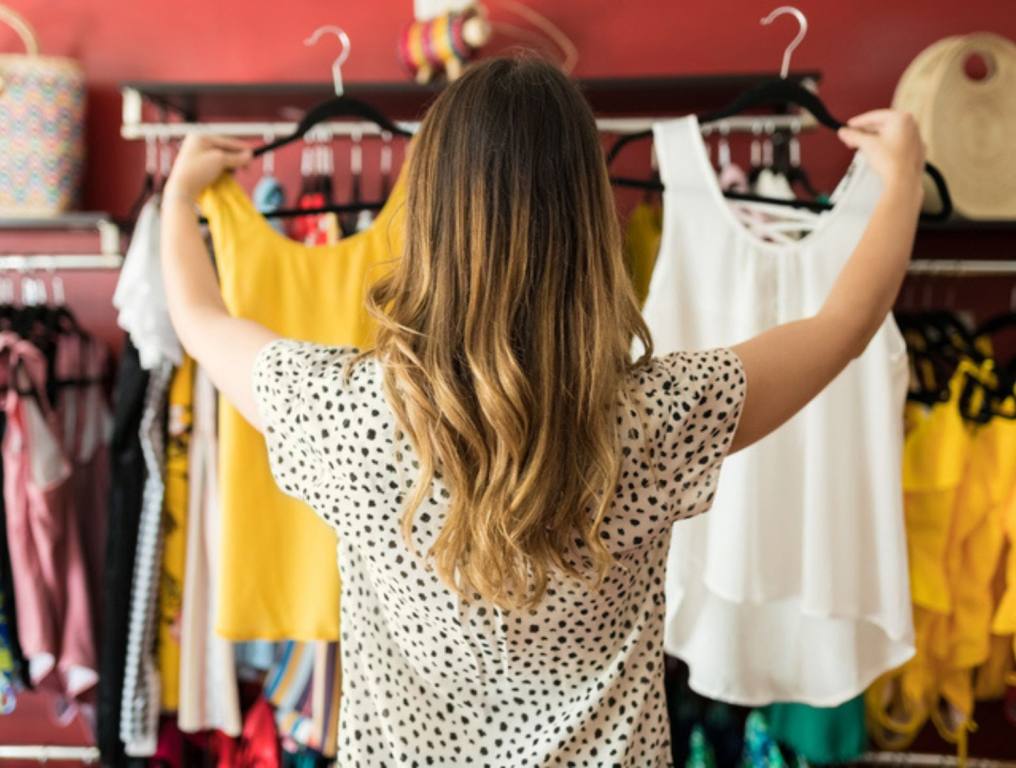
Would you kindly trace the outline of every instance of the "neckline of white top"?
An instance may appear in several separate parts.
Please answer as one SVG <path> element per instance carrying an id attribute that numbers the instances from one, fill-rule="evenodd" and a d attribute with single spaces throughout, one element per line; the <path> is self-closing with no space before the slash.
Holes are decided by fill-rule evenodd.
<path id="1" fill-rule="evenodd" d="M 855 152 L 853 159 L 830 197 L 835 203 L 830 210 L 820 213 L 810 231 L 795 241 L 788 243 L 774 243 L 762 239 L 748 228 L 736 215 L 731 206 L 731 201 L 725 197 L 706 150 L 697 115 L 690 115 L 679 120 L 687 122 L 687 137 L 699 166 L 701 182 L 719 213 L 727 222 L 730 228 L 738 237 L 747 241 L 757 248 L 779 254 L 795 253 L 821 239 L 831 223 L 838 219 L 840 213 L 850 208 L 849 203 L 865 165 L 863 154 Z"/>

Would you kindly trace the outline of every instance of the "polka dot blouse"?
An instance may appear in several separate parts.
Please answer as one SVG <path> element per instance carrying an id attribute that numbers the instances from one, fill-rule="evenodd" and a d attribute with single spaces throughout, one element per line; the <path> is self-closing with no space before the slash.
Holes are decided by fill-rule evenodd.
<path id="1" fill-rule="evenodd" d="M 620 482 L 600 534 L 618 561 L 598 592 L 564 576 L 552 578 L 546 596 L 536 610 L 503 611 L 478 599 L 461 601 L 404 542 L 400 529 L 404 502 L 418 470 L 409 441 L 398 431 L 383 392 L 381 366 L 372 359 L 356 364 L 347 382 L 343 367 L 355 350 L 279 340 L 262 349 L 255 364 L 254 389 L 265 431 L 273 474 L 283 491 L 307 502 L 337 533 L 342 584 L 341 618 L 343 675 L 338 765 L 344 768 L 432 766 L 671 766 L 663 671 L 664 575 L 671 523 L 705 511 L 711 505 L 721 464 L 730 446 L 744 398 L 745 380 L 739 359 L 729 350 L 664 356 L 633 376 L 618 406 L 623 457 Z M 425 553 L 441 529 L 448 492 L 436 480 L 431 495 L 417 514 L 412 534 L 417 552 Z"/>

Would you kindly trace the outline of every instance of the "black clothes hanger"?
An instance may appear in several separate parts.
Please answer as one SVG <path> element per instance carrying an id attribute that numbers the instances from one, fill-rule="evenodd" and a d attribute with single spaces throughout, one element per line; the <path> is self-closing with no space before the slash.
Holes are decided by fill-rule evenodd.
<path id="1" fill-rule="evenodd" d="M 993 317 L 978 327 L 975 333 L 976 336 L 990 336 L 998 333 L 1004 330 L 1016 328 L 1016 312 L 1009 312 Z"/>
<path id="2" fill-rule="evenodd" d="M 834 131 L 844 126 L 842 122 L 833 117 L 818 97 L 798 83 L 781 79 L 773 79 L 765 82 L 742 94 L 729 105 L 717 111 L 699 116 L 699 124 L 705 125 L 733 116 L 753 107 L 795 105 L 807 110 L 822 125 Z M 930 163 L 925 163 L 925 173 L 931 178 L 941 201 L 941 210 L 929 214 L 921 213 L 921 219 L 929 221 L 944 221 L 951 216 L 953 208 L 948 188 L 940 171 Z M 833 204 L 814 201 L 776 199 L 738 193 L 725 193 L 729 199 L 752 201 L 823 211 L 833 209 Z M 608 166 L 626 145 L 654 136 L 650 130 L 627 135 L 618 139 L 607 154 Z M 663 190 L 663 185 L 654 182 L 616 177 L 611 181 L 620 186 Z"/>
<path id="3" fill-rule="evenodd" d="M 801 11 L 789 6 L 781 6 L 760 21 L 764 25 L 768 25 L 781 15 L 792 14 L 799 24 L 798 33 L 784 51 L 780 77 L 767 80 L 743 93 L 722 109 L 699 116 L 699 124 L 704 125 L 737 115 L 756 107 L 782 107 L 794 105 L 806 110 L 822 125 L 831 130 L 839 130 L 844 124 L 832 115 L 818 96 L 799 83 L 788 79 L 791 55 L 807 33 L 807 19 Z M 924 170 L 932 179 L 943 206 L 938 213 L 920 215 L 923 220 L 943 221 L 952 214 L 952 203 L 944 180 L 940 172 L 927 162 Z M 726 193 L 727 198 L 818 210 L 830 210 L 834 205 L 811 201 L 785 200 L 733 193 Z M 653 137 L 652 131 L 644 131 L 619 138 L 608 154 L 608 164 L 616 158 L 622 148 L 633 142 Z M 662 185 L 635 179 L 615 178 L 611 182 L 624 186 L 662 190 Z"/>
<path id="4" fill-rule="evenodd" d="M 289 135 L 263 145 L 253 150 L 253 155 L 258 156 L 299 140 L 314 126 L 331 119 L 346 117 L 359 118 L 373 123 L 383 130 L 402 137 L 411 138 L 413 134 L 400 127 L 372 106 L 361 100 L 346 96 L 337 96 L 315 106 L 303 116 L 294 132 Z"/>

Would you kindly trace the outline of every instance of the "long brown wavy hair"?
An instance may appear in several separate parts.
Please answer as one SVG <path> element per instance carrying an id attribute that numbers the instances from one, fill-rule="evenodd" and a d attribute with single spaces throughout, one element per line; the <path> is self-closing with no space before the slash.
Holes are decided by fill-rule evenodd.
<path id="1" fill-rule="evenodd" d="M 497 58 L 476 65 L 438 97 L 426 115 L 409 159 L 405 251 L 393 271 L 370 289 L 367 305 L 380 324 L 374 353 L 383 362 L 386 396 L 418 456 L 421 471 L 404 513 L 403 532 L 408 542 L 416 513 L 438 478 L 450 493 L 444 524 L 429 553 L 439 575 L 465 598 L 475 593 L 504 608 L 531 607 L 544 595 L 552 568 L 581 577 L 575 561 L 591 564 L 600 581 L 613 561 L 598 532 L 619 480 L 620 440 L 616 425 L 622 385 L 630 370 L 651 356 L 651 343 L 623 262 L 619 224 L 594 117 L 580 90 L 552 65 L 533 58 Z M 633 363 L 629 351 L 634 337 L 641 340 L 647 355 Z M 575 559 L 577 538 L 589 551 Z"/>

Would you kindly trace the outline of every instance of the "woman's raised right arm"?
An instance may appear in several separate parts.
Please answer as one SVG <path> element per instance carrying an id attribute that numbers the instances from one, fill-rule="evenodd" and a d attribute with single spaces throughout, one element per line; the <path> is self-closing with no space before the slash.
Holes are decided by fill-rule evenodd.
<path id="1" fill-rule="evenodd" d="M 861 354 L 890 311 L 903 280 L 910 259 L 922 197 L 921 179 L 924 162 L 924 148 L 914 119 L 906 113 L 880 109 L 856 117 L 839 134 L 844 143 L 863 152 L 884 183 L 882 193 L 861 240 L 841 272 L 821 310 L 815 316 L 776 327 L 734 347 L 744 367 L 748 391 L 731 451 L 749 446 L 787 421 L 828 385 L 852 360 Z"/>

